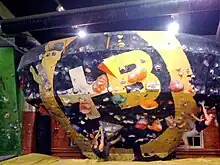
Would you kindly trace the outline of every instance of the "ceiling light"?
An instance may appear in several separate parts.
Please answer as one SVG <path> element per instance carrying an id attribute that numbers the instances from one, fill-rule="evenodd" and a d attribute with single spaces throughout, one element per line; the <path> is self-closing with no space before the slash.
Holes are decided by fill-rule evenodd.
<path id="1" fill-rule="evenodd" d="M 57 9 L 56 10 L 60 12 L 65 11 L 64 7 L 62 5 L 58 5 Z"/>
<path id="2" fill-rule="evenodd" d="M 175 35 L 176 34 L 179 32 L 179 23 L 175 21 L 171 23 L 168 25 L 168 32 Z"/>
<path id="3" fill-rule="evenodd" d="M 85 38 L 87 34 L 85 31 L 81 30 L 76 34 L 81 38 Z"/>

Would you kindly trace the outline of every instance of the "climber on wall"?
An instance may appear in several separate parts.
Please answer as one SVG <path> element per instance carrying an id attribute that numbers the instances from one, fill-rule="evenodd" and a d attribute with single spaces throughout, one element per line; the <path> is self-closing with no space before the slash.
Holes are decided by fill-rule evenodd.
<path id="1" fill-rule="evenodd" d="M 189 148 L 188 137 L 193 137 L 197 135 L 202 131 L 207 128 L 207 127 L 211 125 L 211 123 L 215 120 L 215 116 L 212 114 L 208 114 L 204 104 L 205 104 L 204 100 L 203 102 L 200 102 L 203 114 L 204 114 L 205 119 L 202 119 L 202 114 L 200 119 L 197 117 L 193 115 L 191 115 L 196 121 L 195 125 L 194 123 L 193 125 L 192 122 L 190 122 L 187 124 L 191 126 L 190 131 L 185 132 L 182 137 L 183 141 L 184 141 L 184 145 Z"/>
<path id="2" fill-rule="evenodd" d="M 94 136 L 95 135 L 89 135 L 93 137 L 92 144 L 92 150 L 99 158 L 106 159 L 108 158 L 111 146 L 118 142 L 121 138 L 120 134 L 116 139 L 109 142 L 106 140 L 103 129 L 100 125 L 98 133 Z"/>

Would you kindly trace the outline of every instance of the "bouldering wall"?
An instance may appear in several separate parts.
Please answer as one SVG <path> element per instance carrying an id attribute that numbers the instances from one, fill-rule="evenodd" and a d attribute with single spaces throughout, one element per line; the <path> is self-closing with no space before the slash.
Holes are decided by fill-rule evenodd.
<path id="1" fill-rule="evenodd" d="M 85 38 L 73 37 L 50 42 L 33 49 L 23 56 L 19 69 L 20 79 L 26 101 L 34 106 L 42 106 L 61 124 L 64 129 L 74 140 L 85 156 L 92 158 L 97 156 L 91 150 L 91 144 L 95 136 L 99 137 L 100 127 L 104 131 L 106 143 L 121 137 L 120 141 L 113 145 L 110 155 L 110 160 L 132 160 L 133 154 L 134 146 L 139 147 L 142 153 L 152 156 L 156 155 L 163 158 L 174 151 L 181 139 L 184 128 L 179 127 L 186 119 L 183 114 L 192 113 L 196 114 L 198 109 L 198 102 L 204 100 L 212 108 L 220 99 L 219 81 L 220 69 L 220 45 L 214 41 L 202 37 L 184 34 L 179 34 L 175 36 L 165 32 L 130 31 L 130 32 L 123 31 L 111 33 L 88 34 Z"/>
<path id="2" fill-rule="evenodd" d="M 21 119 L 22 117 L 21 112 L 23 105 L 24 100 L 23 99 L 23 95 L 19 88 L 17 88 L 16 83 L 16 71 L 14 57 L 14 49 L 10 47 L 0 47 L 0 122 L 0 156 L 5 155 L 19 155 L 21 151 Z"/>

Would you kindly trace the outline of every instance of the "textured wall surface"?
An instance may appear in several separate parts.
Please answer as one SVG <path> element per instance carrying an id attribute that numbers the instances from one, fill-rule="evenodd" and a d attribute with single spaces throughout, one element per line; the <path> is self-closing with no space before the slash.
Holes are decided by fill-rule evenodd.
<path id="1" fill-rule="evenodd" d="M 21 125 L 20 121 L 21 119 L 21 115 L 20 111 L 22 106 L 18 102 L 22 103 L 21 95 L 20 94 L 18 89 L 17 91 L 16 83 L 14 59 L 14 50 L 11 48 L 2 48 L 4 47 L 0 48 L 0 122 L 0 155 L 14 154 L 16 155 L 20 153 L 21 145 L 21 128 L 20 130 Z"/>

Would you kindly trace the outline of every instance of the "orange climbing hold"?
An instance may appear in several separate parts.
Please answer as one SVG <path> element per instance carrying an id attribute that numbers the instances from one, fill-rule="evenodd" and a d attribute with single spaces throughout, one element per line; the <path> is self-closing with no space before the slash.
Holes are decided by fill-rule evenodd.
<path id="1" fill-rule="evenodd" d="M 95 82 L 93 83 L 92 88 L 94 92 L 100 93 L 104 91 L 107 87 L 107 79 L 106 75 L 102 74 L 104 75 L 99 76 Z"/>
<path id="2" fill-rule="evenodd" d="M 161 123 L 159 119 L 155 120 L 152 124 L 152 125 L 150 129 L 154 131 L 158 132 L 162 131 L 162 127 Z"/>
<path id="3" fill-rule="evenodd" d="M 144 109 L 149 110 L 154 109 L 158 107 L 158 103 L 156 101 L 149 99 L 144 99 L 140 101 L 140 106 Z"/>
<path id="4" fill-rule="evenodd" d="M 133 83 L 141 81 L 145 79 L 146 78 L 147 72 L 145 68 L 140 68 L 142 67 L 138 68 L 132 73 L 128 76 L 128 82 Z"/>

